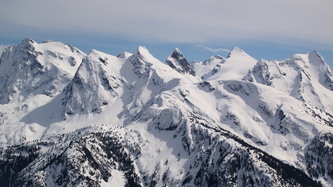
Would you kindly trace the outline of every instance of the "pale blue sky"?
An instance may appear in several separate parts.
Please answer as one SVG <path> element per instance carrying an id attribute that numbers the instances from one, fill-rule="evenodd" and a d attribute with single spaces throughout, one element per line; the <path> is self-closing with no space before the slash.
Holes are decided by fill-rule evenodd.
<path id="1" fill-rule="evenodd" d="M 191 60 L 203 60 L 215 54 L 227 55 L 226 50 L 238 46 L 257 59 L 261 58 L 282 60 L 288 58 L 295 53 L 304 53 L 314 50 L 318 50 L 330 65 L 333 66 L 333 10 L 333 1 L 329 0 L 282 0 L 278 1 L 258 0 L 247 1 L 243 0 L 226 1 L 220 0 L 171 0 L 167 1 L 157 0 L 124 0 L 120 1 L 106 0 L 89 1 L 85 0 L 73 0 L 69 1 L 63 0 L 52 1 L 38 0 L 14 0 L 8 1 L 0 0 L 0 44 L 17 44 L 24 38 L 29 37 L 39 42 L 46 40 L 58 40 L 75 46 L 86 52 L 95 49 L 115 55 L 125 50 L 133 53 L 140 44 L 147 47 L 153 55 L 163 61 L 176 46 Z"/>

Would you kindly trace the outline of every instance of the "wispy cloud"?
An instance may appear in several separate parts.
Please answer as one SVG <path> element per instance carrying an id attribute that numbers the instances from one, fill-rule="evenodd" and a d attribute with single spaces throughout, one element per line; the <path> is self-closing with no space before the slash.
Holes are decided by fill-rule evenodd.
<path id="1" fill-rule="evenodd" d="M 213 53 L 224 52 L 230 52 L 230 51 L 229 49 L 219 48 L 211 48 L 207 46 L 203 45 L 197 45 L 193 46 L 193 47 L 201 51 L 209 51 Z"/>

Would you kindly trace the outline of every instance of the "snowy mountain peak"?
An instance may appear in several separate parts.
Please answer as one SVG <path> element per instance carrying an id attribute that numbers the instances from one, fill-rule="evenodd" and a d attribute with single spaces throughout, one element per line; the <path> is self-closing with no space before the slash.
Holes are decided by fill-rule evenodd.
<path id="1" fill-rule="evenodd" d="M 125 51 L 117 55 L 117 57 L 122 58 L 127 58 L 133 55 L 133 54 Z"/>
<path id="2" fill-rule="evenodd" d="M 29 38 L 24 38 L 21 42 L 21 44 L 32 44 L 37 43 L 35 41 Z"/>
<path id="3" fill-rule="evenodd" d="M 305 70 L 322 72 L 322 73 L 330 70 L 331 69 L 327 63 L 324 59 L 318 52 L 314 50 L 306 54 L 296 54 L 291 57 L 290 60 L 293 63 L 295 63 L 296 67 L 297 68 Z"/>
<path id="4" fill-rule="evenodd" d="M 102 63 L 103 65 L 107 65 L 108 61 L 108 58 L 105 56 L 109 56 L 107 54 L 97 50 L 93 49 L 94 50 L 91 50 L 89 54 L 83 59 L 83 62 L 86 62 L 87 61 L 91 63 Z M 88 60 L 85 59 L 90 59 Z"/>
<path id="5" fill-rule="evenodd" d="M 257 62 L 257 60 L 252 57 L 236 46 L 229 54 L 227 58 L 222 60 L 215 60 L 210 63 L 195 64 L 195 70 L 202 79 L 207 80 L 243 80 L 244 76 L 248 73 L 250 69 L 252 69 Z"/>
<path id="6" fill-rule="evenodd" d="M 274 61 L 260 60 L 248 73 L 244 78 L 245 80 L 262 84 L 267 85 L 279 90 L 284 93 L 309 104 L 333 114 L 333 102 L 328 96 L 333 89 L 333 74 L 331 69 L 318 52 L 313 51 L 306 54 L 295 54 L 289 59 L 280 62 L 278 61 Z"/>
<path id="7" fill-rule="evenodd" d="M 152 56 L 147 48 L 143 46 L 139 46 L 137 49 L 137 54 L 139 54 L 143 56 L 143 57 L 148 56 Z"/>
<path id="8" fill-rule="evenodd" d="M 221 60 L 225 59 L 223 56 L 219 55 L 215 55 L 211 57 L 210 56 L 210 60 L 215 60 L 216 59 Z"/>
<path id="9" fill-rule="evenodd" d="M 95 55 L 101 52 L 95 49 L 93 49 L 87 54 L 90 55 Z"/>
<path id="10" fill-rule="evenodd" d="M 150 67 L 153 63 L 159 63 L 159 60 L 158 60 L 150 54 L 149 50 L 142 46 L 139 46 L 136 52 L 131 56 L 128 59 L 132 65 L 132 70 L 139 78 L 144 77 L 146 76 L 149 71 Z"/>
<path id="11" fill-rule="evenodd" d="M 99 113 L 102 111 L 102 107 L 106 105 L 111 102 L 114 97 L 118 95 L 117 90 L 120 87 L 121 83 L 119 76 L 117 72 L 119 67 L 117 67 L 117 63 L 121 63 L 125 60 L 103 53 L 96 50 L 92 50 L 83 60 L 75 75 L 72 80 L 64 90 L 63 92 L 65 96 L 62 100 L 64 108 L 63 112 L 63 116 L 65 119 L 69 116 L 74 114 L 87 113 Z"/>
<path id="12" fill-rule="evenodd" d="M 20 44 L 18 44 L 18 47 L 23 50 L 30 51 L 34 51 L 35 47 L 34 49 L 34 44 L 37 44 L 35 41 L 29 38 L 26 38 L 22 40 Z"/>
<path id="13" fill-rule="evenodd" d="M 212 56 L 208 59 L 203 62 L 203 64 L 208 64 L 214 61 L 218 61 L 222 62 L 225 58 L 223 56 L 219 55 L 216 55 Z"/>
<path id="14" fill-rule="evenodd" d="M 195 74 L 195 72 L 193 68 L 190 64 L 185 57 L 178 48 L 175 48 L 173 52 L 169 55 L 166 61 L 166 65 L 167 64 L 172 68 L 181 73 L 188 73 L 194 76 Z"/>
<path id="15" fill-rule="evenodd" d="M 55 96 L 66 86 L 73 77 L 76 70 L 83 57 L 85 54 L 79 50 L 71 46 L 66 45 L 62 43 L 43 43 L 39 44 L 31 39 L 24 39 L 21 43 L 16 46 L 9 47 L 3 54 L 0 65 L 0 87 L 2 88 L 0 91 L 0 103 L 6 103 L 14 99 L 22 101 L 27 97 L 31 95 L 43 94 L 49 96 Z"/>
<path id="16" fill-rule="evenodd" d="M 317 56 L 319 58 L 323 59 L 323 58 L 317 50 L 313 50 L 308 53 L 310 57 L 311 56 Z"/>
<path id="17" fill-rule="evenodd" d="M 172 57 L 177 58 L 177 56 L 183 56 L 185 58 L 181 51 L 180 52 L 179 48 L 175 48 L 173 52 L 172 51 L 171 56 L 174 56 Z"/>
<path id="18" fill-rule="evenodd" d="M 133 58 L 139 58 L 139 59 L 149 63 L 160 62 L 160 61 L 153 56 L 147 48 L 143 46 L 139 46 L 137 49 L 137 51 L 133 56 Z"/>
<path id="19" fill-rule="evenodd" d="M 228 58 L 233 57 L 231 56 L 245 55 L 249 56 L 247 53 L 240 48 L 236 46 L 229 52 L 229 53 L 227 57 Z"/>
<path id="20" fill-rule="evenodd" d="M 309 57 L 309 60 L 312 62 L 317 62 L 322 65 L 329 67 L 326 61 L 325 60 L 318 51 L 314 50 L 308 53 Z"/>

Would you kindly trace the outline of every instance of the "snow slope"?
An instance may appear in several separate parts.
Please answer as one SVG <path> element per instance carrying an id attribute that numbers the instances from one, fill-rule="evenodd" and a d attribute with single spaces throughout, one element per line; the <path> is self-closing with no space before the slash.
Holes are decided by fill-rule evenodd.
<path id="1" fill-rule="evenodd" d="M 0 61 L 0 102 L 2 105 L 0 109 L 1 123 L 1 141 L 8 141 L 13 143 L 17 143 L 22 140 L 26 139 L 35 139 L 35 137 L 41 137 L 42 133 L 48 125 L 52 123 L 59 114 L 52 111 L 58 108 L 59 99 L 58 95 L 62 93 L 62 89 L 71 81 L 75 73 L 85 54 L 75 47 L 58 42 L 47 41 L 39 44 L 30 39 L 24 39 L 18 46 L 11 46 L 6 49 L 2 55 Z M 50 118 L 46 119 L 45 115 L 49 115 Z"/>
<path id="2" fill-rule="evenodd" d="M 0 130 L 0 167 L 5 169 L 0 172 L 1 185 L 64 186 L 92 185 L 99 186 L 115 185 L 150 186 L 332 186 L 333 172 L 331 154 L 333 130 L 332 89 L 332 71 L 320 55 L 315 51 L 307 54 L 298 54 L 284 61 L 256 60 L 239 48 L 235 47 L 226 58 L 216 55 L 203 62 L 189 63 L 179 49 L 175 49 L 164 63 L 155 58 L 146 48 L 141 46 L 133 54 L 125 52 L 115 56 L 92 50 L 88 55 L 71 46 L 58 42 L 37 43 L 28 39 L 20 44 L 7 49 L 0 59 L 1 85 Z"/>
<path id="3" fill-rule="evenodd" d="M 281 62 L 260 60 L 244 79 L 251 81 L 253 81 L 273 87 L 287 94 L 303 101 L 331 114 L 333 113 L 333 103 L 331 96 L 333 81 L 333 74 L 331 69 L 321 56 L 315 50 L 307 54 L 297 54 L 292 56 L 292 58 Z"/>
<path id="4" fill-rule="evenodd" d="M 198 72 L 198 75 L 205 80 L 212 80 L 216 79 L 225 80 L 241 80 L 246 73 L 256 64 L 257 60 L 252 57 L 245 52 L 241 48 L 235 47 L 229 54 L 227 58 L 224 58 L 220 56 L 216 56 L 202 63 L 196 63 L 194 66 L 195 72 Z"/>

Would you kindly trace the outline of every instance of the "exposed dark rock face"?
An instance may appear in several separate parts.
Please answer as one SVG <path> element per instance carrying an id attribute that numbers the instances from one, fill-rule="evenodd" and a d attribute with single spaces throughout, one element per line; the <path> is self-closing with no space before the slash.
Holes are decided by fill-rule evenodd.
<path id="1" fill-rule="evenodd" d="M 181 73 L 188 73 L 194 76 L 195 76 L 195 72 L 193 68 L 182 53 L 176 48 L 169 56 L 166 61 L 167 64 L 172 68 L 176 70 Z"/>

